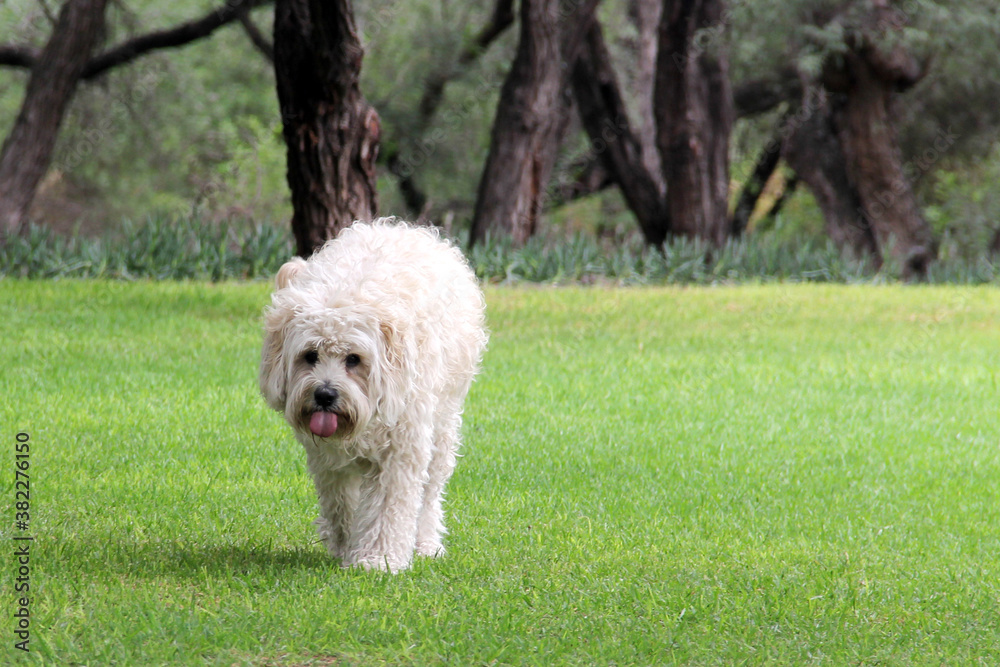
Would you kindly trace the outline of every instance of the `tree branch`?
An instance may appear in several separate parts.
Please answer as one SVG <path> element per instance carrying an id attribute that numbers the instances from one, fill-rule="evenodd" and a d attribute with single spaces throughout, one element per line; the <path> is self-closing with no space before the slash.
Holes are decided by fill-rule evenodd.
<path id="1" fill-rule="evenodd" d="M 160 49 L 178 47 L 208 36 L 217 29 L 239 18 L 242 12 L 271 2 L 274 0 L 237 0 L 227 3 L 198 19 L 187 22 L 170 29 L 155 31 L 129 40 L 91 59 L 84 70 L 83 79 L 96 78 L 111 68 L 127 63 L 149 52 Z"/>
<path id="2" fill-rule="evenodd" d="M 463 50 L 460 54 L 457 62 L 460 67 L 467 66 L 477 59 L 513 22 L 515 18 L 513 7 L 513 0 L 498 0 L 493 13 L 489 21 L 479 32 L 476 36 Z"/>
<path id="3" fill-rule="evenodd" d="M 424 88 L 418 107 L 417 117 L 412 134 L 418 138 L 426 131 L 442 101 L 446 85 L 480 57 L 486 50 L 514 21 L 513 0 L 497 0 L 492 16 L 471 41 L 467 43 L 458 56 L 455 66 L 431 74 L 425 81 Z M 407 207 L 413 214 L 422 216 L 426 212 L 427 196 L 416 182 L 413 172 L 404 159 L 399 148 L 395 148 L 384 155 L 388 168 L 399 180 L 399 186 Z"/>
<path id="4" fill-rule="evenodd" d="M 6 66 L 26 68 L 30 68 L 34 66 L 38 56 L 38 52 L 32 48 L 13 45 L 0 45 L 0 66 Z"/>
<path id="5" fill-rule="evenodd" d="M 598 22 L 595 18 L 586 29 L 583 46 L 572 68 L 571 83 L 582 123 L 591 141 L 592 149 L 621 190 L 626 202 L 636 218 L 647 242 L 659 246 L 670 232 L 670 221 L 665 201 L 655 180 L 645 167 L 639 140 L 631 130 L 624 101 L 611 61 L 611 57 Z"/>
<path id="6" fill-rule="evenodd" d="M 42 7 L 43 12 L 51 25 L 55 25 L 57 21 L 57 17 L 56 16 L 48 5 L 44 0 L 39 0 L 38 4 Z"/>
<path id="7" fill-rule="evenodd" d="M 424 89 L 418 108 L 418 132 L 426 128 L 440 104 L 445 86 L 478 58 L 514 21 L 513 0 L 498 0 L 490 20 L 462 50 L 457 59 L 455 66 L 431 75 L 426 80 Z"/>
<path id="8" fill-rule="evenodd" d="M 754 79 L 737 84 L 733 86 L 733 97 L 735 110 L 737 118 L 751 117 L 772 110 L 780 104 L 787 101 L 801 99 L 803 92 L 802 83 L 797 71 L 793 68 L 784 68 L 771 76 Z"/>
<path id="9" fill-rule="evenodd" d="M 616 184 L 614 176 L 607 168 L 600 156 L 592 156 L 586 160 L 576 165 L 576 174 L 572 181 L 557 183 L 553 189 L 552 198 L 547 204 L 547 208 L 556 209 L 577 200 L 603 190 Z"/>
<path id="10" fill-rule="evenodd" d="M 201 17 L 168 29 L 154 31 L 125 41 L 92 58 L 85 66 L 81 78 L 87 80 L 97 78 L 113 68 L 130 62 L 155 50 L 178 47 L 208 36 L 221 27 L 235 20 L 239 20 L 242 14 L 256 7 L 268 4 L 274 0 L 233 0 Z M 12 45 L 0 45 L 0 65 L 29 68 L 34 67 L 39 54 L 31 48 Z"/>
<path id="11" fill-rule="evenodd" d="M 794 193 L 799 183 L 799 179 L 798 175 L 793 173 L 786 180 L 783 188 L 780 194 L 767 212 L 762 215 L 763 219 L 772 219 L 777 216 Z"/>
<path id="12" fill-rule="evenodd" d="M 273 44 L 270 43 L 250 17 L 249 8 L 239 14 L 239 20 L 252 43 L 265 57 L 270 62 L 274 63 L 274 55 Z"/>

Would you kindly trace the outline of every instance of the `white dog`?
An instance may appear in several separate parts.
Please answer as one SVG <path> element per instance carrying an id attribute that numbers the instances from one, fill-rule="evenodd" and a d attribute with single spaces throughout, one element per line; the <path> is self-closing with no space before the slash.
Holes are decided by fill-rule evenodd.
<path id="1" fill-rule="evenodd" d="M 315 523 L 331 554 L 345 565 L 400 571 L 410 566 L 413 554 L 436 556 L 443 553 L 442 491 L 456 464 L 463 403 L 485 350 L 484 299 L 474 275 L 459 250 L 439 238 L 435 230 L 380 219 L 371 224 L 356 223 L 306 261 L 296 258 L 280 268 L 266 321 L 259 384 L 269 406 L 282 412 L 307 452 L 308 466 L 318 493 L 321 517 Z"/>

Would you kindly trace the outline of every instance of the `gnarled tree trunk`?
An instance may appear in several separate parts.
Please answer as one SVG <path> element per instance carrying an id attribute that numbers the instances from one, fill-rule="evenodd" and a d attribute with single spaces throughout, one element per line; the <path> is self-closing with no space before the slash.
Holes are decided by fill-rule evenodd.
<path id="1" fill-rule="evenodd" d="M 489 234 L 510 237 L 516 245 L 521 245 L 536 232 L 539 216 L 547 198 L 546 191 L 558 149 L 566 129 L 570 102 L 567 96 L 568 63 L 574 62 L 582 37 L 581 27 L 587 17 L 592 16 L 596 0 L 584 0 L 580 3 L 556 0 L 522 0 L 520 11 L 520 38 L 514 62 L 501 90 L 496 117 L 493 126 L 489 153 L 480 182 L 470 235 L 470 243 L 481 241 Z"/>
<path id="2" fill-rule="evenodd" d="M 375 216 L 377 206 L 375 164 L 379 146 L 380 118 L 360 93 L 359 80 L 363 51 L 357 35 L 352 9 L 348 0 L 277 0 L 275 8 L 274 55 L 277 86 L 287 152 L 287 177 L 292 195 L 293 212 L 292 225 L 299 256 L 307 257 L 326 241 L 357 220 L 369 220 Z"/>
<path id="3" fill-rule="evenodd" d="M 702 238 L 716 244 L 723 244 L 729 233 L 728 208 L 729 167 L 728 152 L 734 113 L 733 98 L 728 75 L 728 60 L 723 32 L 723 2 L 719 0 L 665 0 L 659 26 L 657 69 L 654 97 L 659 113 L 657 119 L 657 143 L 664 169 L 672 231 L 676 234 Z"/>
<path id="4" fill-rule="evenodd" d="M 790 166 L 811 191 L 823 215 L 827 233 L 839 248 L 851 250 L 858 258 L 871 257 L 881 266 L 878 244 L 868 221 L 862 213 L 861 200 L 847 173 L 842 146 L 835 126 L 828 94 L 811 90 L 801 108 L 789 115 L 786 134 L 782 147 L 782 155 Z"/>
<path id="5" fill-rule="evenodd" d="M 874 233 L 883 254 L 889 251 L 900 264 L 904 279 L 923 279 L 936 252 L 930 228 L 918 205 L 909 179 L 905 172 L 891 113 L 892 96 L 895 92 L 912 86 L 926 74 L 925 66 L 898 44 L 887 51 L 879 32 L 887 27 L 900 28 L 889 13 L 893 11 L 886 0 L 874 0 L 865 26 L 847 36 L 848 50 L 841 57 L 829 59 L 824 70 L 823 83 L 828 90 L 841 93 L 842 104 L 834 106 L 834 117 L 850 180 L 860 199 L 860 209 Z"/>
<path id="6" fill-rule="evenodd" d="M 63 6 L 47 44 L 34 64 L 20 112 L 0 152 L 0 235 L 15 234 L 22 228 L 38 186 L 49 167 L 59 128 L 92 51 L 103 30 L 106 0 L 68 0 Z"/>

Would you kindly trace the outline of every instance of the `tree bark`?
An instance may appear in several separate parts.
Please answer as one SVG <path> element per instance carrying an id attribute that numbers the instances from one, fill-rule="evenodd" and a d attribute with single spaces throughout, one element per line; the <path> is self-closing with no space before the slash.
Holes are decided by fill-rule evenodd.
<path id="1" fill-rule="evenodd" d="M 522 0 L 520 11 L 521 22 L 518 48 L 512 67 L 502 88 L 491 136 L 490 150 L 480 182 L 470 234 L 470 245 L 482 240 L 488 235 L 509 236 L 515 245 L 523 245 L 537 230 L 539 217 L 547 197 L 546 191 L 558 148 L 567 126 L 570 101 L 567 97 L 567 64 L 575 61 L 582 38 L 581 29 L 592 14 L 597 0 L 585 0 L 579 4 L 557 0 Z"/>
<path id="2" fill-rule="evenodd" d="M 863 62 L 849 55 L 847 59 L 855 71 L 855 82 L 835 116 L 851 182 L 860 197 L 860 211 L 874 232 L 882 252 L 891 252 L 900 263 L 905 280 L 923 278 L 934 255 L 934 245 L 930 229 L 920 210 L 908 179 L 904 173 L 902 159 L 888 109 L 889 92 Z"/>
<path id="3" fill-rule="evenodd" d="M 723 4 L 721 0 L 665 0 L 660 23 L 655 97 L 658 116 L 657 142 L 664 168 L 668 199 L 668 210 L 673 234 L 702 238 L 718 246 L 728 237 L 729 141 L 733 119 L 733 99 L 728 77 L 728 64 L 722 22 Z"/>
<path id="4" fill-rule="evenodd" d="M 671 228 L 661 187 L 648 170 L 641 143 L 630 127 L 626 109 L 599 23 L 594 19 L 586 32 L 585 44 L 572 70 L 572 86 L 582 122 L 591 141 L 592 150 L 598 155 L 619 186 L 630 209 L 636 217 L 646 241 L 657 246 L 663 243 Z"/>
<path id="5" fill-rule="evenodd" d="M 638 101 L 638 125 L 636 133 L 641 149 L 643 162 L 647 172 L 656 184 L 660 197 L 665 198 L 666 190 L 661 159 L 656 147 L 656 115 L 654 111 L 654 95 L 658 47 L 658 28 L 662 10 L 662 0 L 632 0 L 630 12 L 633 16 L 638 36 L 638 47 L 635 82 Z"/>
<path id="6" fill-rule="evenodd" d="M 813 90 L 798 111 L 789 114 L 782 146 L 782 156 L 813 194 L 824 218 L 826 232 L 839 248 L 850 250 L 856 257 L 872 257 L 880 267 L 881 261 L 875 236 L 867 220 L 862 214 L 860 198 L 848 175 L 839 136 L 836 130 L 828 94 Z"/>
<path id="7" fill-rule="evenodd" d="M 275 7 L 274 52 L 277 88 L 287 152 L 287 179 L 291 190 L 293 209 L 292 228 L 300 257 L 308 257 L 319 247 L 355 221 L 373 219 L 377 208 L 375 164 L 378 152 L 380 128 L 379 116 L 360 93 L 359 80 L 363 51 L 359 41 L 349 0 L 278 0 Z"/>
<path id="8" fill-rule="evenodd" d="M 107 0 L 68 0 L 63 6 L 48 42 L 40 54 L 29 78 L 22 107 L 11 131 L 0 150 L 0 233 L 6 235 L 18 232 L 23 226 L 36 191 L 49 166 L 60 126 L 91 53 L 104 28 L 104 14 Z"/>
<path id="9" fill-rule="evenodd" d="M 860 210 L 873 230 L 881 251 L 890 253 L 901 265 L 903 279 L 923 279 L 936 252 L 930 228 L 919 207 L 909 179 L 905 172 L 891 113 L 891 103 L 894 92 L 910 87 L 922 78 L 926 71 L 925 64 L 912 57 L 899 45 L 885 52 L 875 34 L 886 26 L 901 27 L 882 14 L 892 11 L 885 0 L 873 0 L 873 9 L 867 17 L 867 24 L 858 31 L 847 35 L 848 49 L 842 56 L 828 59 L 823 75 L 823 83 L 828 90 L 841 93 L 842 104 L 836 105 L 834 118 L 846 163 L 848 175 L 860 198 Z"/>

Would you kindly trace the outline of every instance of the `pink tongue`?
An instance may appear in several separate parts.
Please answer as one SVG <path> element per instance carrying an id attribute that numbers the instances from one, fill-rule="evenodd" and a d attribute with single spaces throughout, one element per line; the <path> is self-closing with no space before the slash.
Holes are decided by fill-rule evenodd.
<path id="1" fill-rule="evenodd" d="M 329 437 L 334 434 L 337 428 L 337 415 L 329 412 L 318 411 L 312 414 L 310 421 L 310 429 L 313 434 L 322 437 Z"/>

